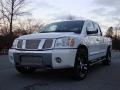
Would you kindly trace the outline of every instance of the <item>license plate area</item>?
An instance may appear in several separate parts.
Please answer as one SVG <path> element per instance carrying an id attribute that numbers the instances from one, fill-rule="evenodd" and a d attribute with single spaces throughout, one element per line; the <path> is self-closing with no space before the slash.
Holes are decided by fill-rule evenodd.
<path id="1" fill-rule="evenodd" d="M 42 57 L 38 56 L 21 56 L 21 60 L 20 61 L 21 65 L 43 65 L 43 62 Z"/>

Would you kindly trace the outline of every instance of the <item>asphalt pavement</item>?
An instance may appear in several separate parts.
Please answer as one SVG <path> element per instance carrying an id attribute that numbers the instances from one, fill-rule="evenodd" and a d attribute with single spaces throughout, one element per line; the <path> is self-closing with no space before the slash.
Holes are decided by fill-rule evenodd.
<path id="1" fill-rule="evenodd" d="M 87 78 L 81 81 L 77 81 L 73 79 L 72 78 L 71 73 L 67 70 L 48 70 L 44 71 L 42 70 L 38 70 L 37 72 L 27 75 L 22 75 L 16 71 L 13 65 L 9 62 L 8 57 L 9 56 L 5 55 L 0 56 L 0 90 L 120 90 L 120 52 L 113 52 L 112 55 L 112 62 L 110 66 L 106 66 L 101 64 L 101 63 L 95 65 L 91 67 L 90 68 Z"/>

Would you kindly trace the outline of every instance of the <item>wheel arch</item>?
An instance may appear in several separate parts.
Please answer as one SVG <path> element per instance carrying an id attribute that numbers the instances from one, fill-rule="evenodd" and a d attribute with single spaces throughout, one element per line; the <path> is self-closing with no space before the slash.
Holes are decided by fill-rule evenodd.
<path id="1" fill-rule="evenodd" d="M 86 45 L 80 44 L 77 48 L 77 50 L 82 49 L 86 50 L 88 55 L 88 49 Z"/>
<path id="2" fill-rule="evenodd" d="M 76 54 L 75 57 L 74 68 L 77 62 L 76 63 L 76 58 L 77 56 L 78 50 L 82 49 L 86 50 L 88 56 L 88 49 L 86 45 L 80 44 L 77 48 Z M 88 64 L 88 59 L 87 62 Z"/>

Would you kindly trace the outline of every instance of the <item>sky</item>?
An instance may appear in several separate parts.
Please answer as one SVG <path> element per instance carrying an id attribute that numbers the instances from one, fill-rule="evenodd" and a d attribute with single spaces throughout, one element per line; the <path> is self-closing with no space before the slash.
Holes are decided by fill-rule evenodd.
<path id="1" fill-rule="evenodd" d="M 29 6 L 30 6 L 33 19 L 34 18 L 41 18 L 45 20 L 54 20 L 59 18 L 63 16 L 70 15 L 72 15 L 78 17 L 92 20 L 98 22 L 101 26 L 102 28 L 106 29 L 106 27 L 114 26 L 118 24 L 120 20 L 120 0 L 31 0 L 31 2 Z"/>

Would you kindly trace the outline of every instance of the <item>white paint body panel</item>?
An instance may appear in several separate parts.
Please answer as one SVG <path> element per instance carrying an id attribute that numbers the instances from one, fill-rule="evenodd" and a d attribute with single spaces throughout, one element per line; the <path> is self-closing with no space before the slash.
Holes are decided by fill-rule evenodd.
<path id="1" fill-rule="evenodd" d="M 52 53 L 52 65 L 54 69 L 61 68 L 65 68 L 74 67 L 75 57 L 76 57 L 77 49 L 79 45 L 83 45 L 87 47 L 88 49 L 88 56 L 89 60 L 92 60 L 106 55 L 106 52 L 109 45 L 111 46 L 112 44 L 110 39 L 99 35 L 98 36 L 96 35 L 88 35 L 86 34 L 86 30 L 87 24 L 91 22 L 92 21 L 85 21 L 81 34 L 71 33 L 66 33 L 68 32 L 62 33 L 44 33 L 32 34 L 19 37 L 18 39 L 24 39 L 22 40 L 33 39 L 44 39 L 53 38 L 55 40 L 56 38 L 65 37 L 71 37 L 75 38 L 75 44 L 73 48 L 74 49 L 57 49 L 59 50 L 52 48 L 52 50 L 38 51 L 21 51 L 13 49 L 10 49 L 9 51 L 9 55 L 10 63 L 11 61 L 14 65 L 14 59 L 10 57 L 14 57 L 13 54 L 14 53 L 25 53 L 23 54 L 28 53 Z M 62 59 L 62 63 L 57 63 L 55 60 L 56 57 L 60 57 Z M 53 41 L 53 47 L 55 42 L 56 41 Z M 42 48 L 40 45 L 39 48 Z"/>
<path id="2" fill-rule="evenodd" d="M 41 51 L 22 51 L 11 49 L 9 51 L 9 59 L 12 64 L 16 64 L 15 63 L 13 57 L 12 59 L 10 58 L 15 56 L 12 55 L 15 53 L 20 53 L 24 54 L 28 53 L 32 54 L 35 53 L 33 54 L 42 53 L 48 53 L 52 54 L 52 65 L 53 69 L 66 68 L 74 67 L 74 62 L 76 53 L 75 55 L 76 51 L 76 49 L 69 49 L 63 50 L 65 49 L 59 50 L 61 49 L 57 50 L 53 50 Z M 62 60 L 62 62 L 60 63 L 58 63 L 55 61 L 56 57 L 60 57 Z"/>

